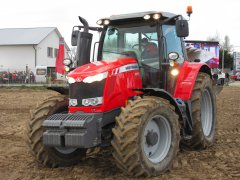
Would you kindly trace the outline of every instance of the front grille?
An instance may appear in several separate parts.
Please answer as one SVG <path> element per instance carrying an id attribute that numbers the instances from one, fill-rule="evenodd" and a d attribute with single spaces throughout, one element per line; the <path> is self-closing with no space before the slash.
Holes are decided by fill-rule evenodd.
<path id="1" fill-rule="evenodd" d="M 72 84 L 69 84 L 69 98 L 72 99 L 77 99 L 78 103 L 77 107 L 78 106 L 82 106 L 82 99 L 84 99 L 96 97 L 101 97 L 103 96 L 103 92 L 105 83 L 105 80 L 101 80 L 103 81 L 99 81 L 90 83 L 77 82 Z"/>

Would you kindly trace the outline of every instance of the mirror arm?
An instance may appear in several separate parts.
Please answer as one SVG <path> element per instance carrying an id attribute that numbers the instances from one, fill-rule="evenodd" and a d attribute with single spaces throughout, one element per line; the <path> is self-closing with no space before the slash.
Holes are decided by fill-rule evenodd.
<path id="1" fill-rule="evenodd" d="M 95 31 L 102 32 L 103 28 L 101 27 L 93 27 L 89 26 L 89 30 Z M 74 26 L 72 31 L 74 31 L 75 28 L 78 28 L 79 32 L 83 27 L 84 29 L 84 26 Z"/>
<path id="2" fill-rule="evenodd" d="M 182 16 L 181 15 L 177 15 L 175 16 L 174 16 L 170 18 L 168 18 L 161 22 L 161 25 L 169 22 L 174 19 L 181 17 L 182 20 Z"/>

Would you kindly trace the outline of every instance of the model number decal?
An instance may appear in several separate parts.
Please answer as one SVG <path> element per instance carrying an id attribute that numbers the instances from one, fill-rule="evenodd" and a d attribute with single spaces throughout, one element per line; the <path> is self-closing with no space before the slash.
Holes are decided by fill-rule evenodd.
<path id="1" fill-rule="evenodd" d="M 139 70 L 139 67 L 137 63 L 133 63 L 135 64 L 131 64 L 125 65 L 121 67 L 114 69 L 113 69 L 111 74 L 114 75 L 116 75 L 120 73 L 131 71 L 135 70 Z"/>

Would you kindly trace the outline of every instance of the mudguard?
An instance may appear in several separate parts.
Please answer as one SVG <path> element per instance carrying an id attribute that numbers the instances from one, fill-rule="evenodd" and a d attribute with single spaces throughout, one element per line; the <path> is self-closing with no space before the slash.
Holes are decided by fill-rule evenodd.
<path id="1" fill-rule="evenodd" d="M 179 98 L 185 101 L 190 99 L 192 94 L 193 89 L 195 84 L 196 79 L 199 72 L 203 72 L 208 74 L 212 77 L 210 68 L 207 64 L 199 62 L 191 62 L 185 61 L 182 66 L 176 83 L 174 94 L 173 93 L 174 98 Z"/>
<path id="2" fill-rule="evenodd" d="M 178 114 L 182 119 L 183 115 L 178 103 L 177 103 L 176 99 L 173 98 L 171 94 L 166 91 L 162 89 L 156 88 L 143 88 L 141 89 L 134 89 L 135 91 L 139 91 L 144 93 L 144 95 L 147 95 L 159 97 L 166 99 L 174 106 Z"/>

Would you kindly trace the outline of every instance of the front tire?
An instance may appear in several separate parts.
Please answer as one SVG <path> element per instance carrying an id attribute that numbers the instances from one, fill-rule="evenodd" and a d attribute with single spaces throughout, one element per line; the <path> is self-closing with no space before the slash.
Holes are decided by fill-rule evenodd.
<path id="1" fill-rule="evenodd" d="M 116 125 L 113 129 L 114 138 L 111 143 L 113 147 L 113 157 L 115 158 L 117 166 L 127 173 L 136 177 L 143 176 L 155 176 L 161 174 L 170 169 L 179 149 L 180 129 L 179 130 L 178 116 L 173 106 L 167 100 L 157 97 L 146 96 L 129 102 L 127 106 L 123 108 L 121 114 L 116 119 Z"/>
<path id="2" fill-rule="evenodd" d="M 63 166 L 69 166 L 75 164 L 85 156 L 85 149 L 72 148 L 58 147 L 59 148 L 45 146 L 42 141 L 43 133 L 43 129 L 42 124 L 45 119 L 53 114 L 67 112 L 68 108 L 68 102 L 66 97 L 62 95 L 57 95 L 59 96 L 54 96 L 47 99 L 44 102 L 37 106 L 35 110 L 31 112 L 31 118 L 27 125 L 27 143 L 29 146 L 32 153 L 37 160 L 37 161 L 46 166 L 52 167 Z"/>
<path id="3" fill-rule="evenodd" d="M 210 78 L 206 73 L 202 73 L 200 72 L 197 77 L 192 95 L 191 99 L 192 107 L 193 129 L 192 139 L 187 142 L 188 147 L 198 150 L 200 149 L 204 149 L 212 145 L 214 142 L 216 123 L 216 99 L 215 94 L 213 91 L 212 82 Z"/>

